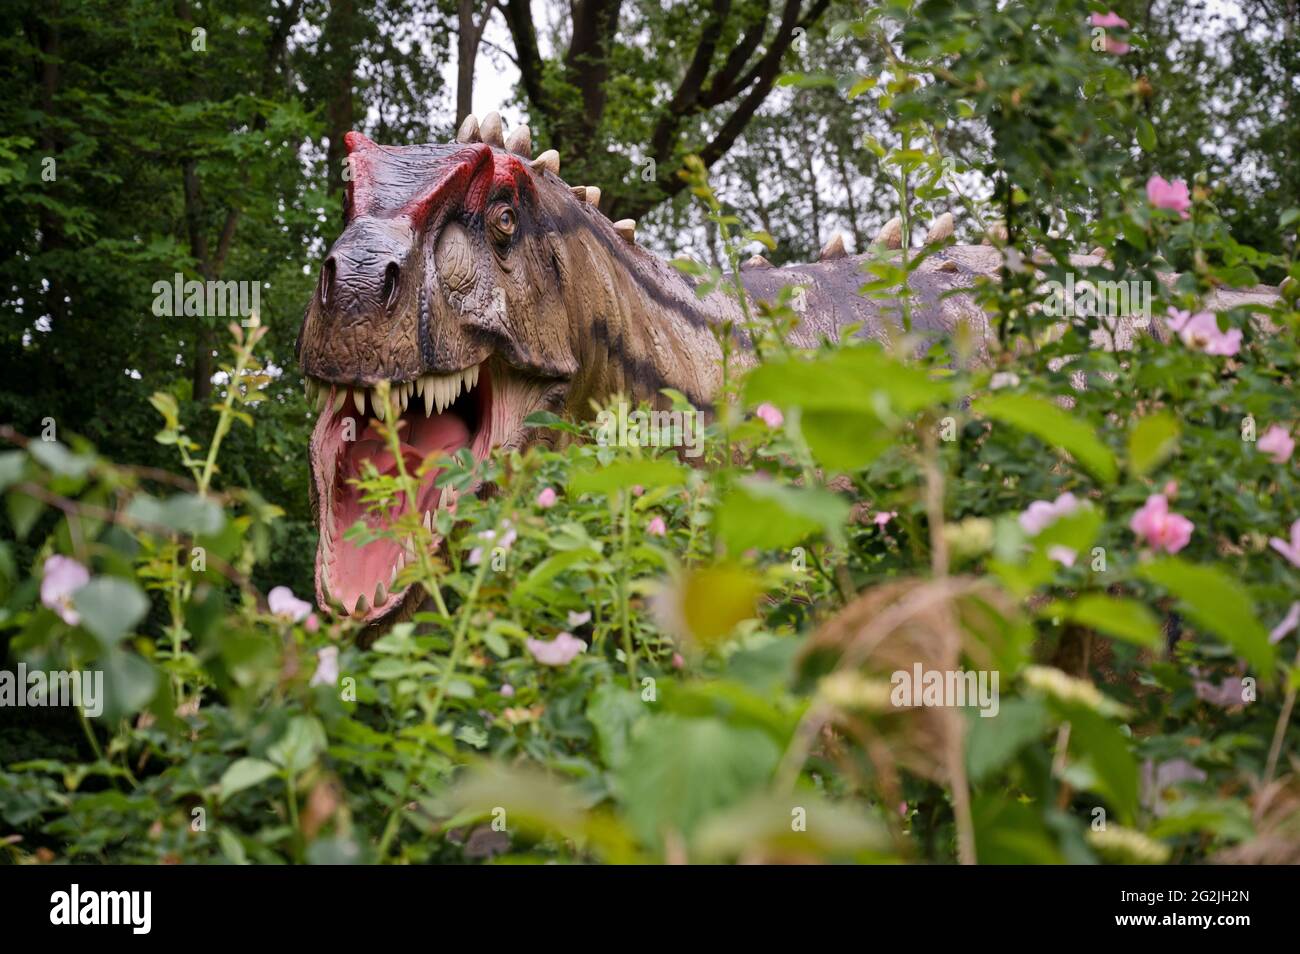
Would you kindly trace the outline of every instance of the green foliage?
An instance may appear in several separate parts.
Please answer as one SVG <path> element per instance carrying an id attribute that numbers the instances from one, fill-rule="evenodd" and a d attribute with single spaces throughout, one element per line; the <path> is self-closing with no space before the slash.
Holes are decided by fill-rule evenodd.
<path id="1" fill-rule="evenodd" d="M 0 734 L 0 811 L 12 860 L 233 863 L 774 860 L 1042 863 L 1244 858 L 1294 837 L 1257 809 L 1270 784 L 1294 787 L 1297 632 L 1269 632 L 1300 598 L 1295 567 L 1277 548 L 1299 516 L 1295 459 L 1278 463 L 1251 442 L 1273 423 L 1294 434 L 1299 315 L 1293 297 L 1266 308 L 1268 328 L 1239 308 L 1221 316 L 1244 340 L 1231 359 L 1147 335 L 1118 350 L 1104 318 L 1044 319 L 1038 285 L 1073 268 L 1067 253 L 1083 239 L 1112 251 L 1104 276 L 1153 282 L 1155 323 L 1173 306 L 1199 310 L 1211 289 L 1298 270 L 1293 216 L 1255 250 L 1230 236 L 1213 176 L 1197 186 L 1188 219 L 1149 207 L 1136 169 L 1186 133 L 1148 111 L 1119 62 L 1090 50 L 1084 3 L 900 2 L 871 10 L 840 31 L 879 52 L 872 71 L 837 87 L 818 78 L 788 87 L 872 103 L 888 121 L 863 142 L 910 234 L 914 207 L 954 203 L 1009 223 L 1002 280 L 974 289 L 995 332 L 977 363 L 968 328 L 937 344 L 911 325 L 910 281 L 934 250 L 876 251 L 863 270 L 864 293 L 896 304 L 900 331 L 894 340 L 791 349 L 782 334 L 798 320 L 790 295 L 741 305 L 762 361 L 743 374 L 728 350 L 702 467 L 688 467 L 669 452 L 601 445 L 592 424 L 534 417 L 563 442 L 442 463 L 441 482 L 496 487 L 437 517 L 441 547 L 410 516 L 378 534 L 424 542 L 400 580 L 428 596 L 416 615 L 368 643 L 352 620 L 271 610 L 272 585 L 307 592 L 313 537 L 303 524 L 308 413 L 280 368 L 291 366 L 288 322 L 236 324 L 217 392 L 196 407 L 191 379 L 171 372 L 184 330 L 143 334 L 145 279 L 160 267 L 195 269 L 180 241 L 184 196 L 157 171 L 194 161 L 209 194 L 231 193 L 252 150 L 246 124 L 289 137 L 310 134 L 318 121 L 294 99 L 239 93 L 253 78 L 187 74 L 168 16 L 103 33 L 86 61 L 99 66 L 111 41 L 136 43 L 180 90 L 213 83 L 211 98 L 163 99 L 137 77 L 115 74 L 122 102 L 72 83 L 60 129 L 74 155 L 109 149 L 108 161 L 51 198 L 15 191 L 5 229 L 30 229 L 53 207 L 75 245 L 4 265 L 26 302 L 45 296 L 38 275 L 105 291 L 102 332 L 74 341 L 90 297 L 28 344 L 25 318 L 6 334 L 10 366 L 86 370 L 100 341 L 131 338 L 150 400 L 116 370 L 57 411 L 85 424 L 41 440 L 42 408 L 9 391 L 15 449 L 0 453 L 0 481 L 10 533 L 0 544 L 0 622 L 12 660 L 46 670 L 103 672 L 105 705 L 27 710 Z M 243 275 L 278 260 L 275 301 L 301 301 L 305 279 L 291 266 L 326 202 L 286 161 L 248 167 L 246 226 L 257 237 L 229 265 Z M 750 232 L 714 192 L 699 160 L 682 159 L 689 189 L 721 250 L 715 264 L 680 263 L 703 287 L 735 290 L 744 243 L 771 241 L 766 222 Z M 908 664 L 997 677 L 995 707 L 900 705 L 892 696 Z M 1134 530 L 1133 515 L 1157 493 L 1193 527 L 1178 550 Z M 0 141 L 0 176 L 30 182 L 22 158 L 41 132 L 28 116 Z M 130 181 L 119 165 L 146 143 L 147 123 L 188 132 Z M 62 597 L 41 590 L 58 575 L 53 555 L 75 558 L 91 579 Z M 377 509 L 410 495 L 411 474 L 363 481 Z M 543 664 L 534 650 L 566 632 L 586 646 L 564 665 Z M 968 201 L 957 186 L 974 169 L 993 183 L 992 202 Z M 266 20 L 249 8 L 238 43 L 265 41 Z M 5 40 L 22 58 L 36 55 L 27 33 Z M 482 554 L 510 534 L 503 569 Z M 1168 288 L 1155 277 L 1167 261 L 1183 264 Z M 629 71 L 622 94 L 648 85 Z"/>

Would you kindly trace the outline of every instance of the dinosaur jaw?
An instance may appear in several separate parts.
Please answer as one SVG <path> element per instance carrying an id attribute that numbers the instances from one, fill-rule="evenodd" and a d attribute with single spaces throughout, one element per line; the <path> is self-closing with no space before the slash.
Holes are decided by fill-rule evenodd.
<path id="1" fill-rule="evenodd" d="M 439 509 L 454 506 L 453 492 L 434 486 L 441 469 L 431 469 L 421 477 L 414 501 L 402 497 L 387 513 L 371 510 L 358 483 L 371 465 L 383 477 L 398 474 L 398 463 L 374 418 L 385 411 L 376 405 L 376 392 L 369 388 L 313 380 L 322 398 L 320 415 L 311 440 L 310 452 L 319 534 L 315 573 L 318 604 L 370 624 L 397 614 L 412 587 L 398 588 L 396 581 L 404 566 L 417 559 L 413 543 L 403 545 L 386 537 L 362 544 L 343 537 L 359 520 L 377 532 L 413 510 L 428 528 Z M 391 383 L 391 394 L 401 408 L 399 443 L 405 473 L 414 476 L 425 459 L 439 452 L 451 456 L 467 446 L 477 460 L 484 460 L 497 442 L 493 430 L 495 396 L 493 363 L 484 362 L 456 372 Z"/>
<path id="2" fill-rule="evenodd" d="M 412 613 L 424 599 L 422 586 L 396 586 L 403 567 L 419 558 L 412 543 L 405 546 L 385 537 L 361 545 L 343 537 L 360 520 L 376 532 L 413 510 L 430 529 L 439 509 L 455 510 L 455 492 L 434 486 L 442 468 L 431 468 L 421 478 L 414 503 L 402 499 L 385 514 L 370 509 L 356 480 L 365 476 L 368 463 L 381 475 L 396 475 L 398 463 L 375 424 L 375 391 L 364 387 L 309 378 L 309 388 L 317 394 L 321 410 L 309 447 L 319 535 L 315 574 L 318 605 L 370 625 L 391 623 Z M 402 409 L 399 433 L 402 462 L 408 475 L 415 475 L 423 461 L 437 452 L 451 456 L 468 447 L 477 462 L 485 460 L 496 447 L 523 448 L 535 432 L 524 426 L 525 417 L 537 410 L 561 411 L 569 389 L 569 381 L 515 368 L 496 355 L 451 374 L 430 374 L 389 386 Z M 432 546 L 436 552 L 442 542 L 435 529 Z M 462 493 L 477 493 L 477 483 Z"/>

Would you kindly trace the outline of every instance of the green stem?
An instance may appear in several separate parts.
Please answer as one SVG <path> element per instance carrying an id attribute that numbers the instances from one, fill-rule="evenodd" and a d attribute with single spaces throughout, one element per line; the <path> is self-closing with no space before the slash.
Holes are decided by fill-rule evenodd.
<path id="1" fill-rule="evenodd" d="M 388 403 L 384 432 L 390 451 L 393 455 L 399 474 L 398 479 L 410 510 L 418 522 L 419 517 L 415 509 L 419 489 L 418 482 L 407 472 L 403 454 L 400 448 L 400 436 L 395 425 L 387 426 L 387 422 L 400 421 L 399 409 L 391 399 L 387 390 L 382 390 L 376 395 Z M 445 619 L 451 618 L 435 578 L 429 547 L 422 546 L 418 548 L 421 574 L 421 584 L 432 598 L 439 613 Z"/>
<path id="2" fill-rule="evenodd" d="M 255 343 L 261 336 L 259 327 L 254 327 L 242 345 L 236 351 L 236 362 L 230 376 L 214 433 L 208 449 L 202 471 L 197 481 L 197 492 L 200 497 L 206 496 L 215 470 L 217 457 L 221 443 L 231 427 L 233 406 L 243 372 L 248 368 Z"/>
<path id="3" fill-rule="evenodd" d="M 620 603 L 621 626 L 623 647 L 631 688 L 635 691 L 637 683 L 637 660 L 631 633 L 630 606 L 629 592 L 630 588 L 630 542 L 631 490 L 623 490 L 621 549 Z"/>
<path id="4" fill-rule="evenodd" d="M 439 712 L 451 680 L 458 666 L 465 645 L 469 627 L 478 595 L 490 564 L 490 558 L 485 553 L 485 558 L 481 560 L 464 602 L 458 610 L 457 627 L 453 636 L 453 645 L 445 667 L 440 677 L 433 702 L 426 713 L 423 723 L 426 728 L 433 725 Z M 401 793 L 389 813 L 378 847 L 378 858 L 382 863 L 399 828 L 400 815 L 415 777 L 417 762 L 413 762 L 405 777 Z M 516 501 L 522 481 L 516 480 L 515 485 L 503 508 L 502 513 L 510 513 Z M 426 744 L 421 735 L 421 754 Z"/>

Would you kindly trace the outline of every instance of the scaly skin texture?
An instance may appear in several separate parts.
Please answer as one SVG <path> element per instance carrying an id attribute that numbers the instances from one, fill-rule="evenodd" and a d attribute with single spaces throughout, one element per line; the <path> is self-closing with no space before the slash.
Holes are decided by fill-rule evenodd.
<path id="1" fill-rule="evenodd" d="M 662 388 L 673 388 L 707 409 L 721 382 L 721 351 L 714 329 L 724 322 L 742 323 L 738 303 L 721 290 L 700 299 L 690 278 L 628 239 L 629 223 L 613 224 L 559 177 L 554 152 L 529 162 L 528 135 L 511 134 L 512 152 L 504 146 L 499 118 L 491 115 L 480 126 L 470 117 L 456 143 L 384 148 L 350 132 L 347 226 L 329 252 L 300 330 L 297 357 L 324 409 L 312 441 L 313 487 L 322 539 L 317 559 L 318 600 L 380 627 L 413 611 L 415 594 L 373 588 L 388 581 L 387 561 L 339 542 L 343 530 L 360 515 L 349 481 L 363 456 L 385 469 L 379 442 L 367 442 L 365 390 L 385 379 L 410 391 L 405 428 L 413 463 L 432 450 L 469 446 L 480 459 L 492 449 L 544 438 L 521 423 L 538 409 L 577 419 L 591 415 L 591 402 L 616 396 L 663 405 Z M 803 285 L 792 344 L 809 347 L 855 323 L 863 336 L 884 341 L 899 331 L 898 304 L 859 296 L 866 256 L 840 255 L 837 249 L 827 261 L 777 269 L 760 262 L 742 269 L 741 280 L 752 300 L 774 299 L 785 284 Z M 947 335 L 967 321 L 978 347 L 988 339 L 987 317 L 970 295 L 947 293 L 972 286 L 979 276 L 997 276 L 1002 252 L 986 246 L 948 246 L 926 260 L 912 275 L 912 329 L 927 338 Z M 477 389 L 443 414 L 421 409 L 421 387 L 432 402 L 438 375 L 451 375 L 458 394 L 467 368 L 482 379 Z M 1273 300 L 1271 289 L 1220 293 L 1215 308 Z M 444 504 L 428 477 L 417 504 L 427 511 Z M 1127 347 L 1135 327 L 1122 321 L 1114 347 Z M 737 332 L 737 361 L 749 363 L 749 341 Z M 1095 256 L 1077 256 L 1078 268 L 1099 264 Z"/>

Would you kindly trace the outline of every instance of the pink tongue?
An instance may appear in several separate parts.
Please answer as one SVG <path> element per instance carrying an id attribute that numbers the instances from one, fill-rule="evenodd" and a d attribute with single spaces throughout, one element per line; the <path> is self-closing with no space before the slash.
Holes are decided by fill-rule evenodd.
<path id="1" fill-rule="evenodd" d="M 468 445 L 470 435 L 464 422 L 455 414 L 446 413 L 428 418 L 403 417 L 404 426 L 400 434 L 400 446 L 409 472 L 413 471 L 428 455 L 439 450 L 449 455 Z M 352 446 L 345 450 L 342 475 L 344 479 L 362 474 L 362 461 L 369 460 L 382 476 L 396 472 L 394 457 L 387 443 L 370 424 Z"/>
<path id="2" fill-rule="evenodd" d="M 345 445 L 337 481 L 335 555 L 332 592 L 351 608 L 360 594 L 372 602 L 377 582 L 389 586 L 393 568 L 402 551 L 398 544 L 389 540 L 381 540 L 359 547 L 341 536 L 361 518 L 374 527 L 376 518 L 361 501 L 357 488 L 346 481 L 362 474 L 362 461 L 370 460 L 381 475 L 396 472 L 394 457 L 387 444 L 370 425 L 354 444 Z M 463 420 L 455 414 L 445 413 L 427 418 L 422 415 L 405 416 L 401 437 L 401 447 L 408 473 L 412 473 L 427 456 L 439 450 L 450 455 L 469 444 L 470 434 Z M 432 486 L 438 471 L 424 475 L 418 495 L 418 507 L 422 511 L 435 509 L 440 491 Z"/>

